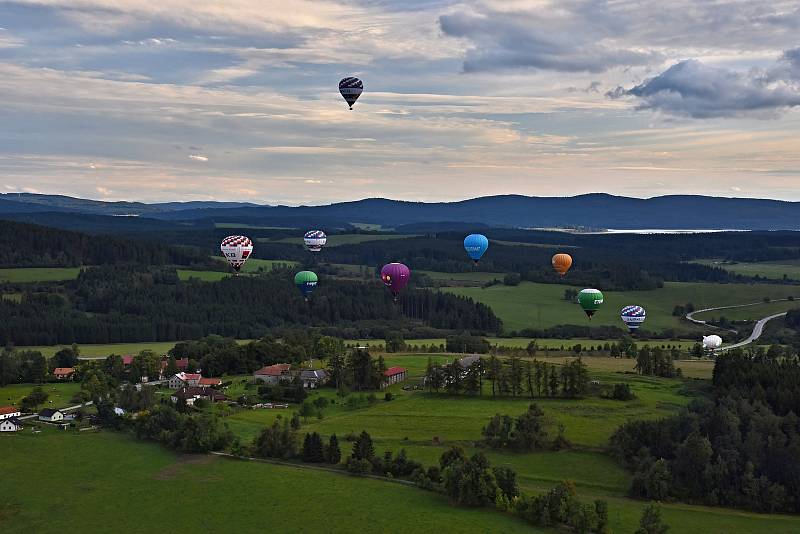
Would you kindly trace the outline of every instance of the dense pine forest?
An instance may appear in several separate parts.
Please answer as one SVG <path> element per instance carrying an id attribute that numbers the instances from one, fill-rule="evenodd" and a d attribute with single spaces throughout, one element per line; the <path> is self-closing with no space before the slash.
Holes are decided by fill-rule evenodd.
<path id="1" fill-rule="evenodd" d="M 60 287 L 58 292 L 41 293 L 25 292 L 19 302 L 0 300 L 0 314 L 5 318 L 0 327 L 0 342 L 21 345 L 48 345 L 60 343 L 99 343 L 195 339 L 212 333 L 239 338 L 258 338 L 276 329 L 288 326 L 316 327 L 327 333 L 349 338 L 382 337 L 388 329 L 428 327 L 424 334 L 437 334 L 451 330 L 491 333 L 499 331 L 502 325 L 490 308 L 462 297 L 420 289 L 407 291 L 397 304 L 379 281 L 368 283 L 327 279 L 309 301 L 305 301 L 293 285 L 290 272 L 276 271 L 257 277 L 229 277 L 218 282 L 180 281 L 174 268 L 120 265 L 94 267 L 83 270 L 76 280 Z"/>

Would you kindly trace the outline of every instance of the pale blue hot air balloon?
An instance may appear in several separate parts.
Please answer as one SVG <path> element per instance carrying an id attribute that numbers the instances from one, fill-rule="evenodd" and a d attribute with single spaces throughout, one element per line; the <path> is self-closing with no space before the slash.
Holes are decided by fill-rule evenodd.
<path id="1" fill-rule="evenodd" d="M 488 248 L 489 244 L 487 237 L 481 234 L 469 234 L 464 240 L 464 248 L 472 260 L 477 264 Z"/>

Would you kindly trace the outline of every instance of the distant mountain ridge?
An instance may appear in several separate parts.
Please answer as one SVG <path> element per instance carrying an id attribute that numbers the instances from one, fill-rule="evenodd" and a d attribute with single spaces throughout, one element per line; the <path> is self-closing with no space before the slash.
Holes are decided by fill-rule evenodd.
<path id="1" fill-rule="evenodd" d="M 589 194 L 570 197 L 530 197 L 518 195 L 489 196 L 454 202 L 425 203 L 374 198 L 316 206 L 262 206 L 249 203 L 221 202 L 173 202 L 150 204 L 135 202 L 107 202 L 52 195 L 23 194 L 0 194 L 0 214 L 28 213 L 26 220 L 36 220 L 37 213 L 50 212 L 108 215 L 134 215 L 177 222 L 205 220 L 220 222 L 262 221 L 266 225 L 279 225 L 283 220 L 294 225 L 306 218 L 322 224 L 326 221 L 378 224 L 388 227 L 428 223 L 468 224 L 525 228 L 578 227 L 618 229 L 728 229 L 751 230 L 800 230 L 800 203 L 765 199 L 729 198 L 688 195 L 673 195 L 642 199 L 601 194 Z"/>

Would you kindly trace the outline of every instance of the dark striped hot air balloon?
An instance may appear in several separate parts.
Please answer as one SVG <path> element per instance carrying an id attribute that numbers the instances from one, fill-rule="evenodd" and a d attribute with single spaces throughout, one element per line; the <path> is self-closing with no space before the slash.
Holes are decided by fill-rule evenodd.
<path id="1" fill-rule="evenodd" d="M 342 96 L 346 101 L 352 111 L 353 106 L 363 91 L 363 84 L 361 80 L 355 77 L 345 77 L 339 83 L 339 90 Z"/>

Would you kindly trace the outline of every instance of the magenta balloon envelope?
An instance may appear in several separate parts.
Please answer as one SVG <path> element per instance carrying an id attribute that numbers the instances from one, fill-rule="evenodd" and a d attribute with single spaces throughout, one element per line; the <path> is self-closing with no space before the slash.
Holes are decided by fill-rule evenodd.
<path id="1" fill-rule="evenodd" d="M 391 263 L 383 266 L 381 270 L 381 279 L 386 286 L 389 287 L 393 294 L 396 295 L 407 285 L 410 277 L 410 271 L 408 267 L 401 263 Z"/>

